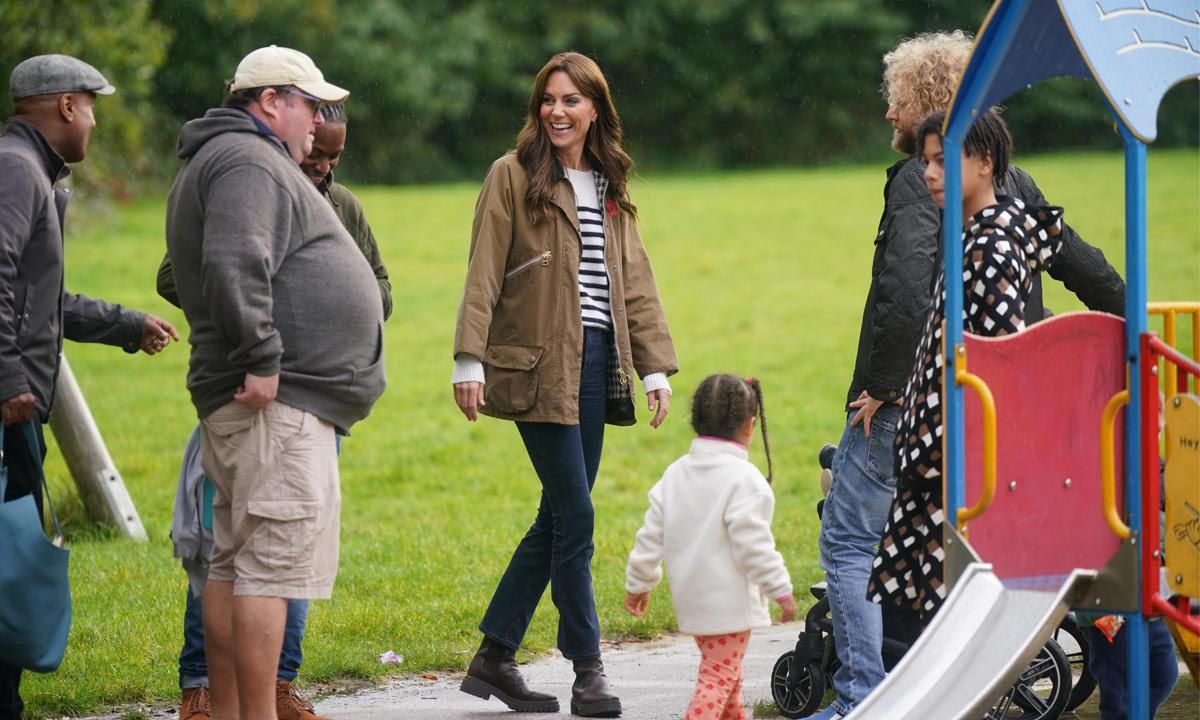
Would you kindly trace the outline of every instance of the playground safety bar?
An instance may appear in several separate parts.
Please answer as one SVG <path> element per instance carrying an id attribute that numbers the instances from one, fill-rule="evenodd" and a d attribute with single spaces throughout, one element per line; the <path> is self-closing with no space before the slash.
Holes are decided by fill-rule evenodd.
<path id="1" fill-rule="evenodd" d="M 1129 390 L 1124 390 L 1111 397 L 1102 414 L 1100 443 L 1102 499 L 1105 518 L 1111 530 L 1122 540 L 1128 540 L 1132 534 L 1131 528 L 1122 521 L 1116 505 L 1115 476 L 1115 459 L 1113 433 L 1117 411 L 1129 401 Z"/>
<path id="2" fill-rule="evenodd" d="M 1159 473 L 1158 436 L 1159 394 L 1145 390 L 1154 386 L 1160 357 L 1165 359 L 1168 367 L 1173 365 L 1181 372 L 1180 387 L 1186 390 L 1188 374 L 1200 379 L 1200 366 L 1151 333 L 1145 332 L 1140 335 L 1141 411 L 1142 479 L 1142 509 L 1143 541 L 1141 549 L 1142 595 L 1142 609 L 1145 614 L 1164 614 L 1194 634 L 1200 635 L 1200 625 L 1188 612 L 1173 605 L 1158 593 L 1161 543 L 1159 517 L 1161 502 L 1159 482 L 1145 482 L 1145 478 L 1157 478 Z"/>
<path id="3" fill-rule="evenodd" d="M 1165 344 L 1173 348 L 1177 345 L 1177 315 L 1191 315 L 1192 327 L 1192 358 L 1200 358 L 1200 302 L 1158 302 L 1148 304 L 1148 314 L 1163 317 L 1163 330 L 1162 339 Z M 1180 377 L 1174 364 L 1167 364 L 1162 384 L 1167 395 L 1187 391 L 1186 375 Z"/>
<path id="4" fill-rule="evenodd" d="M 1151 608 L 1159 614 L 1169 618 L 1194 635 L 1200 636 L 1200 621 L 1190 615 L 1190 599 L 1184 596 L 1177 596 L 1178 604 L 1174 604 L 1160 595 L 1155 593 L 1151 599 Z"/>
<path id="5" fill-rule="evenodd" d="M 981 515 L 990 505 L 994 498 L 996 483 L 996 414 L 994 398 L 984 379 L 967 372 L 966 346 L 960 343 L 955 346 L 956 357 L 955 368 L 955 383 L 970 387 L 978 396 L 983 417 L 983 494 L 977 503 L 969 508 L 960 508 L 957 512 L 957 525 L 961 532 L 966 533 L 965 523 Z"/>

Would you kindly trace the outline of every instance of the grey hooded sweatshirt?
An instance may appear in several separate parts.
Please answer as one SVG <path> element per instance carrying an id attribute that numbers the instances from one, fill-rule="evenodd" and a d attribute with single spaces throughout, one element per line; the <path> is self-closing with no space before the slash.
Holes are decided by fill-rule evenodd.
<path id="1" fill-rule="evenodd" d="M 331 209 L 276 137 L 262 132 L 251 116 L 239 109 L 217 108 L 182 126 L 177 154 L 185 161 L 169 193 L 167 215 L 167 252 L 175 274 L 180 302 L 190 327 L 191 356 L 187 383 L 201 419 L 232 400 L 246 373 L 261 376 L 280 374 L 277 401 L 314 413 L 344 432 L 367 414 L 384 389 L 383 320 L 378 288 L 371 268 Z"/>

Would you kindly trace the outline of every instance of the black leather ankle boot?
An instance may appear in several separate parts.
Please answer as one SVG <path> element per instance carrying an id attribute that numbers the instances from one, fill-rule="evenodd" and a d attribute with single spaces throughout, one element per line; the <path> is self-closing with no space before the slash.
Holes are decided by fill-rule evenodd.
<path id="1" fill-rule="evenodd" d="M 471 662 L 466 675 L 460 687 L 462 691 L 485 700 L 495 695 L 513 711 L 556 713 L 560 710 L 558 699 L 551 695 L 532 691 L 527 687 L 515 661 L 515 651 L 485 637 L 478 651 Z"/>
<path id="2" fill-rule="evenodd" d="M 590 659 L 573 661 L 576 678 L 572 688 L 571 713 L 583 717 L 614 718 L 621 716 L 622 709 L 619 698 L 610 690 L 600 657 Z"/>

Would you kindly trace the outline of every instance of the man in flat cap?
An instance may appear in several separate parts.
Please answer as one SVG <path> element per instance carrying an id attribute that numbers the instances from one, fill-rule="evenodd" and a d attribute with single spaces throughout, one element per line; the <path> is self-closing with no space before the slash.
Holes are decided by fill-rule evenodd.
<path id="1" fill-rule="evenodd" d="M 311 151 L 322 103 L 343 101 L 350 93 L 326 81 L 311 59 L 298 51 L 272 46 L 253 51 L 240 62 L 223 105 L 182 126 L 177 154 L 184 160 L 168 198 L 167 250 L 181 306 L 192 330 L 188 387 L 202 424 L 202 467 L 218 490 L 213 509 L 213 557 L 203 595 L 204 623 L 213 717 L 272 718 L 276 712 L 276 675 L 288 600 L 329 598 L 337 570 L 340 496 L 335 437 L 366 416 L 384 388 L 382 305 L 372 268 L 299 164 Z"/>
<path id="2" fill-rule="evenodd" d="M 63 338 L 116 345 L 131 353 L 141 350 L 154 355 L 179 335 L 168 321 L 64 290 L 63 222 L 70 191 L 60 185 L 70 172 L 67 164 L 84 160 L 94 123 L 95 96 L 112 94 L 114 90 L 101 73 L 86 63 L 66 55 L 43 55 L 27 59 L 13 68 L 9 88 L 15 108 L 0 139 L 0 408 L 5 436 L 3 460 L 8 478 L 4 502 L 33 493 L 41 512 L 41 490 L 38 479 L 44 450 L 40 428 L 51 412 Z M 20 719 L 23 706 L 19 692 L 21 668 L 0 664 L 0 720 Z M 22 426 L 33 421 L 40 447 L 28 448 Z"/>

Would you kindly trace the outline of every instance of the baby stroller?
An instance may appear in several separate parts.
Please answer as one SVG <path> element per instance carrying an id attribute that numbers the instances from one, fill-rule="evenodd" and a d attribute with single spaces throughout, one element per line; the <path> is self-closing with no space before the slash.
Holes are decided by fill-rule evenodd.
<path id="1" fill-rule="evenodd" d="M 1068 616 L 1030 664 L 987 715 L 988 720 L 1053 720 L 1082 704 L 1094 691 L 1096 683 L 1086 667 L 1087 644 L 1072 617 Z M 809 588 L 816 602 L 806 614 L 804 626 L 793 649 L 781 655 L 774 665 L 771 676 L 771 696 L 785 718 L 803 718 L 818 712 L 826 700 L 826 691 L 832 688 L 832 678 L 839 666 L 825 585 L 823 581 Z M 899 638 L 885 608 L 884 619 L 884 636 L 882 652 L 885 667 L 889 672 L 907 651 L 909 644 Z M 827 444 L 819 453 L 823 494 L 827 492 L 835 446 Z M 824 499 L 817 504 L 817 514 L 821 515 Z"/>

